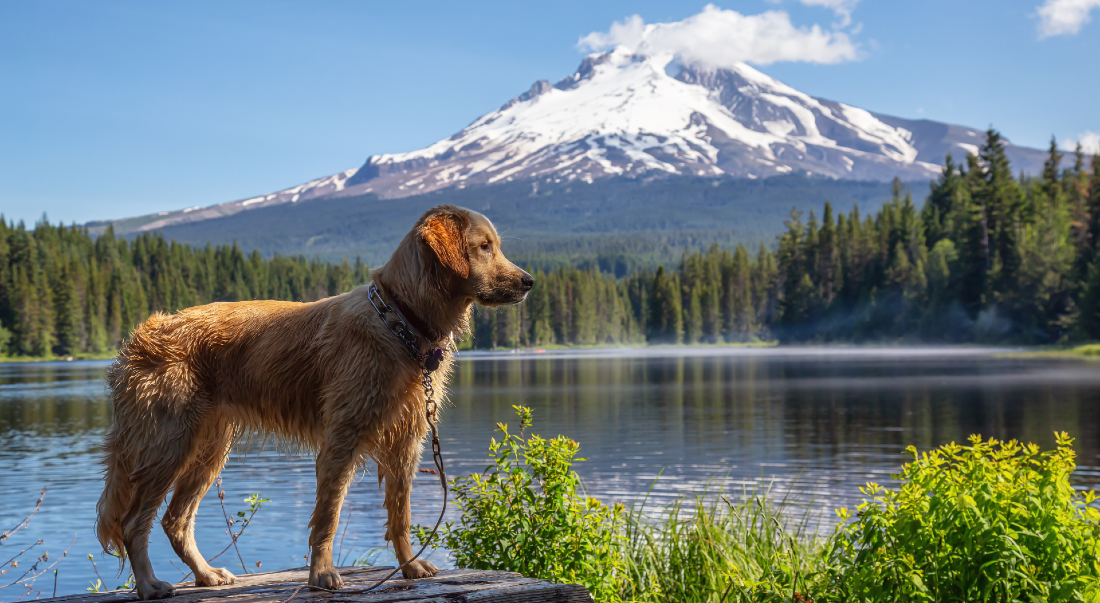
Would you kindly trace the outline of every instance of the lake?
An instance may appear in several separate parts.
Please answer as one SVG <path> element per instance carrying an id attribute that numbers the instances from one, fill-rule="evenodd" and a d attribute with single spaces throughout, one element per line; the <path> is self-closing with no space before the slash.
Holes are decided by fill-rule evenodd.
<path id="1" fill-rule="evenodd" d="M 1080 467 L 1074 478 L 1079 487 L 1094 488 L 1100 480 L 1100 365 L 1070 360 L 998 357 L 999 350 L 968 348 L 648 348 L 527 353 L 463 353 L 441 424 L 442 449 L 451 477 L 486 468 L 486 448 L 497 422 L 517 422 L 511 405 L 523 404 L 535 409 L 534 432 L 547 436 L 564 434 L 578 441 L 586 461 L 575 465 L 590 493 L 608 501 L 635 501 L 651 490 L 650 504 L 659 506 L 682 494 L 724 487 L 732 491 L 762 487 L 825 510 L 858 502 L 865 481 L 887 482 L 903 461 L 902 449 L 911 444 L 923 450 L 952 441 L 962 442 L 972 433 L 1031 441 L 1050 448 L 1055 430 L 1066 430 L 1076 438 Z M 58 566 L 58 595 L 83 591 L 95 577 L 87 556 L 92 553 L 108 586 L 116 587 L 114 559 L 101 553 L 93 532 L 94 508 L 100 492 L 99 445 L 112 418 L 104 383 L 107 362 L 0 364 L 0 530 L 13 528 L 33 507 L 43 486 L 46 499 L 28 527 L 0 546 L 4 559 L 39 539 L 54 560 L 72 543 L 67 557 Z M 231 514 L 247 507 L 241 500 L 253 492 L 270 499 L 238 545 L 251 572 L 259 560 L 266 571 L 304 565 L 315 485 L 312 458 L 270 445 L 235 451 L 223 472 L 226 507 Z M 351 489 L 344 507 L 345 530 L 336 545 L 348 562 L 382 544 L 382 496 L 372 467 Z M 196 530 L 200 549 L 209 557 L 230 543 L 216 493 L 212 488 L 200 510 Z M 420 474 L 414 484 L 414 522 L 433 524 L 441 499 L 436 476 Z M 153 529 L 152 556 L 159 578 L 178 582 L 184 575 L 158 524 Z M 243 574 L 235 553 L 231 550 L 213 564 Z M 52 594 L 52 575 L 40 577 L 37 587 Z M 11 590 L 0 590 L 0 600 L 15 600 Z M 441 565 L 447 562 L 441 551 L 431 558 Z"/>

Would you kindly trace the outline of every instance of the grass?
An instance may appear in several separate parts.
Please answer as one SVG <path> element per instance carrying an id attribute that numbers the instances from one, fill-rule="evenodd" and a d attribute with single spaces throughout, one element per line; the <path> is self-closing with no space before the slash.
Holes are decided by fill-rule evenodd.
<path id="1" fill-rule="evenodd" d="M 1067 355 L 1097 359 L 1100 359 L 1100 344 L 1088 344 L 1075 347 L 1063 352 Z"/>
<path id="2" fill-rule="evenodd" d="M 725 493 L 714 496 L 700 495 L 679 499 L 653 517 L 646 515 L 643 508 L 632 508 L 627 515 L 623 552 L 630 577 L 624 581 L 624 599 L 638 601 L 727 602 L 758 601 L 764 595 L 797 602 L 809 589 L 805 578 L 821 573 L 828 563 L 827 538 L 820 535 L 820 516 L 809 507 L 792 504 L 785 499 L 772 501 L 767 490 L 741 494 L 734 503 Z"/>
<path id="3" fill-rule="evenodd" d="M 1091 360 L 1100 360 L 1100 343 L 1080 345 L 1070 348 L 1057 348 L 1009 354 L 1005 356 L 1020 358 L 1077 358 Z"/>

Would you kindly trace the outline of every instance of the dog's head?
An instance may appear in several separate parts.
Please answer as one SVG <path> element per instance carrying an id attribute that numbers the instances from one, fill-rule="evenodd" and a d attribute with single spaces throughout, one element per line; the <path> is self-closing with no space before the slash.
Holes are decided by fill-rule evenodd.
<path id="1" fill-rule="evenodd" d="M 448 205 L 432 208 L 420 218 L 415 230 L 426 249 L 448 275 L 453 296 L 471 299 L 485 306 L 494 306 L 518 303 L 524 300 L 534 284 L 533 277 L 507 259 L 501 251 L 501 240 L 491 222 L 483 215 L 466 209 Z"/>

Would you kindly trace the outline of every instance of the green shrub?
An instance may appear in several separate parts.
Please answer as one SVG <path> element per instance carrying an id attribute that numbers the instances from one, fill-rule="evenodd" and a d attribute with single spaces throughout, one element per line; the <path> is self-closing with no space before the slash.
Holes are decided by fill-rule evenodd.
<path id="1" fill-rule="evenodd" d="M 441 540 L 452 552 L 459 567 L 520 572 L 526 576 L 584 585 L 598 601 L 617 601 L 625 574 L 619 551 L 624 511 L 620 505 L 608 506 L 578 491 L 579 479 L 571 467 L 579 448 L 579 443 L 562 436 L 547 440 L 537 435 L 524 436 L 524 432 L 531 424 L 531 409 L 516 406 L 520 422 L 519 435 L 510 433 L 506 424 L 497 424 L 503 439 L 490 442 L 489 455 L 493 464 L 481 473 L 454 479 L 453 489 L 462 514 L 457 523 L 449 522 L 440 530 Z M 429 531 L 418 526 L 415 532 L 423 543 Z"/>
<path id="2" fill-rule="evenodd" d="M 858 508 L 855 520 L 840 527 L 833 540 L 829 569 L 818 577 L 828 601 L 1100 601 L 1100 527 L 1100 513 L 1092 505 L 1096 495 L 1076 491 L 1068 480 L 1076 465 L 1070 437 L 1060 432 L 1055 451 L 1040 452 L 1038 446 L 970 437 L 970 446 L 947 445 L 921 456 L 912 446 L 906 451 L 914 457 L 895 478 L 906 482 L 896 491 L 870 482 L 862 491 L 869 497 Z M 851 518 L 848 509 L 837 510 L 842 521 Z"/>
<path id="3" fill-rule="evenodd" d="M 503 440 L 490 443 L 491 466 L 481 473 L 453 480 L 462 518 L 446 524 L 440 535 L 460 567 L 516 571 L 532 577 L 585 584 L 597 601 L 724 603 L 758 602 L 843 603 L 919 601 L 956 602 L 1100 602 L 1100 515 L 1092 492 L 1077 492 L 1068 481 L 1076 465 L 1070 437 L 1058 433 L 1056 450 L 1041 452 L 1037 446 L 971 437 L 969 446 L 948 445 L 922 455 L 910 446 L 912 459 L 895 478 L 903 483 L 895 490 L 869 482 L 856 513 L 837 509 L 841 522 L 830 537 L 820 537 L 810 508 L 793 515 L 787 501 L 771 502 L 768 492 L 745 494 L 735 502 L 723 495 L 698 495 L 688 504 L 682 499 L 648 517 L 641 507 L 608 506 L 579 492 L 579 479 L 571 469 L 579 444 L 562 436 L 549 440 L 523 433 L 531 424 L 531 410 L 517 406 L 521 427 L 517 436 L 498 424 Z M 416 528 L 422 542 L 428 530 Z"/>

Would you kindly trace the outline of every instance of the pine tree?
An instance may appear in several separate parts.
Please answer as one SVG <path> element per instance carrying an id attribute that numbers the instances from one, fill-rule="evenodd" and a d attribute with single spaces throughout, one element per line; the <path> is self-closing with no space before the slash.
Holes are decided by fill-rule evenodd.
<path id="1" fill-rule="evenodd" d="M 70 266 L 64 266 L 57 281 L 54 292 L 55 306 L 57 310 L 56 325 L 56 335 L 53 353 L 66 356 L 79 352 L 81 347 L 82 313 L 79 303 L 75 270 Z"/>
<path id="2" fill-rule="evenodd" d="M 1073 288 L 1072 275 L 1075 248 L 1072 238 L 1071 211 L 1067 203 L 1063 188 L 1058 181 L 1057 161 L 1061 157 L 1052 141 L 1051 157 L 1041 179 L 1034 186 L 1032 192 L 1039 210 L 1036 214 L 1034 222 L 1023 226 L 1020 244 L 1022 254 L 1020 270 L 1015 276 L 1018 292 L 1014 297 L 1018 302 L 1014 317 L 1039 333 L 1046 332 L 1056 339 L 1064 329 L 1060 324 L 1065 314 L 1076 312 L 1070 297 Z"/>
<path id="3" fill-rule="evenodd" d="M 725 293 L 725 312 L 726 318 L 725 337 L 728 342 L 742 342 L 750 340 L 755 330 L 758 301 L 754 299 L 753 269 L 749 255 L 744 245 L 738 245 L 728 263 L 723 270 L 723 289 Z M 767 253 L 762 248 L 761 253 Z"/>
<path id="4" fill-rule="evenodd" d="M 932 183 L 929 196 L 922 210 L 921 215 L 927 238 L 928 244 L 933 246 L 941 239 L 952 234 L 953 226 L 950 219 L 954 214 L 954 203 L 958 196 L 958 192 L 963 183 L 961 173 L 956 168 L 952 155 L 948 153 L 945 157 L 945 164 L 939 179 Z"/>
<path id="5" fill-rule="evenodd" d="M 1088 218 L 1088 224 L 1086 240 L 1082 253 L 1090 264 L 1096 259 L 1097 251 L 1100 246 L 1100 152 L 1092 157 L 1092 168 L 1088 186 L 1087 210 Z"/>
<path id="6" fill-rule="evenodd" d="M 836 236 L 836 231 L 833 219 L 833 210 L 831 204 L 826 200 L 824 207 L 822 225 L 818 238 L 818 249 L 815 268 L 816 280 L 820 302 L 825 309 L 829 308 L 833 303 L 837 293 L 837 280 L 839 264 Z"/>
<path id="7" fill-rule="evenodd" d="M 778 285 L 780 272 L 776 257 L 761 244 L 757 254 L 752 273 L 752 288 L 753 302 L 756 314 L 755 324 L 763 326 L 774 323 L 778 312 L 779 298 L 779 290 Z M 760 333 L 766 336 L 768 333 Z"/>
<path id="8" fill-rule="evenodd" d="M 680 285 L 675 275 L 666 273 L 664 267 L 660 265 L 654 277 L 649 305 L 650 315 L 648 322 L 647 340 L 651 343 L 680 343 L 683 336 L 683 321 Z"/>
<path id="9" fill-rule="evenodd" d="M 694 344 L 699 342 L 702 338 L 702 305 L 700 295 L 700 287 L 692 287 L 687 296 L 688 300 L 683 312 L 684 316 L 684 343 Z"/>
<path id="10" fill-rule="evenodd" d="M 1087 278 L 1083 287 L 1080 304 L 1079 329 L 1083 336 L 1092 340 L 1100 340 L 1100 261 L 1094 260 L 1090 266 Z"/>
<path id="11" fill-rule="evenodd" d="M 953 213 L 959 257 L 959 288 L 957 292 L 957 298 L 970 316 L 975 317 L 985 306 L 988 289 L 988 275 L 992 266 L 989 222 L 981 191 L 985 184 L 978 158 L 971 154 L 968 158 L 968 167 L 965 173 L 966 188 L 960 192 L 954 203 Z"/>
<path id="12" fill-rule="evenodd" d="M 793 209 L 785 223 L 787 230 L 780 238 L 777 254 L 777 263 L 784 268 L 780 276 L 779 321 L 784 328 L 792 328 L 806 319 L 810 305 L 809 296 L 813 289 L 812 280 L 807 288 L 803 281 L 811 278 L 805 271 L 805 228 L 801 220 L 801 212 Z"/>
<path id="13" fill-rule="evenodd" d="M 989 256 L 990 286 L 996 300 L 1011 307 L 1017 292 L 1014 280 L 1019 270 L 1021 261 L 1018 237 L 1021 202 L 1020 192 L 1012 173 L 1005 151 L 1005 144 L 998 131 L 989 128 L 981 153 L 982 167 L 982 185 L 978 190 L 978 196 L 985 211 L 988 222 L 990 251 Z"/>
<path id="14" fill-rule="evenodd" d="M 529 265 L 527 271 L 533 274 L 535 283 L 525 303 L 530 319 L 530 333 L 529 337 L 530 345 L 540 346 L 552 343 L 553 333 L 550 323 L 550 308 L 548 291 L 547 276 L 540 271 L 536 272 Z"/>

